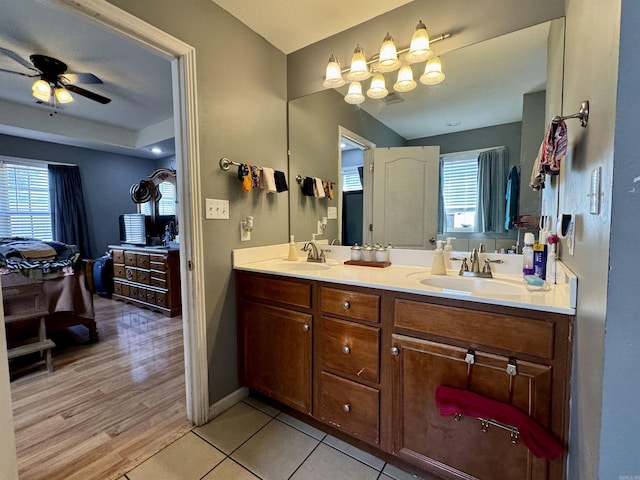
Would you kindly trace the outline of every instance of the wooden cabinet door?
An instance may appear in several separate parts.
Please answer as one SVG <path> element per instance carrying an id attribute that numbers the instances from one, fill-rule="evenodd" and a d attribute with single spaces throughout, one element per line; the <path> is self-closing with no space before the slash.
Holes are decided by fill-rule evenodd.
<path id="1" fill-rule="evenodd" d="M 435 400 L 435 390 L 440 384 L 469 390 L 496 400 L 511 404 L 531 416 L 544 427 L 548 427 L 551 416 L 551 367 L 517 360 L 517 375 L 511 377 L 506 371 L 509 358 L 476 352 L 473 366 L 464 361 L 468 350 L 443 344 L 398 335 L 394 335 L 392 343 L 397 350 L 393 357 L 394 433 L 394 453 L 418 466 L 464 479 L 501 480 L 549 479 L 549 465 L 545 460 L 534 457 L 522 443 L 512 444 L 509 431 L 491 425 L 485 433 L 478 418 L 463 417 L 459 422 L 452 417 L 440 416 Z"/>
<path id="2" fill-rule="evenodd" d="M 312 315 L 281 308 L 270 306 L 242 299 L 239 303 L 238 314 L 241 344 L 239 348 L 240 378 L 241 383 L 280 402 L 305 414 L 311 414 L 311 387 Z"/>

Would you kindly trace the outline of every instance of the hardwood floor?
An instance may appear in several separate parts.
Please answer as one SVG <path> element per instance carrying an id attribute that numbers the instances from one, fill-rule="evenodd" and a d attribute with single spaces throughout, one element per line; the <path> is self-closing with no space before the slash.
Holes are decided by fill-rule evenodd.
<path id="1" fill-rule="evenodd" d="M 57 345 L 53 353 L 54 372 L 43 371 L 12 379 L 11 384 L 20 480 L 105 480 L 118 478 L 192 428 L 186 417 L 182 323 L 182 317 L 168 318 L 148 310 L 94 296 L 100 342 L 83 346 L 69 335 L 52 337 Z M 82 341 L 86 332 L 73 331 Z"/>

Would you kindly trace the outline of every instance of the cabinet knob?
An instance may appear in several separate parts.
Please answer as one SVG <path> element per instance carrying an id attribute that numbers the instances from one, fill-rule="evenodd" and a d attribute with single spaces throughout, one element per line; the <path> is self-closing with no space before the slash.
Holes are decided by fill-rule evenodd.
<path id="1" fill-rule="evenodd" d="M 345 345 L 342 350 L 344 354 L 349 354 L 350 352 L 350 347 Z"/>
<path id="2" fill-rule="evenodd" d="M 348 412 L 350 411 L 350 405 L 347 403 L 345 403 L 342 408 L 343 408 L 343 411 Z"/>
<path id="3" fill-rule="evenodd" d="M 344 301 L 343 304 L 343 309 L 348 310 L 349 310 L 351 306 L 349 302 L 348 301 Z"/>
<path id="4" fill-rule="evenodd" d="M 394 357 L 395 356 L 399 355 L 399 349 L 396 347 L 392 347 L 391 349 L 391 353 Z"/>
<path id="5" fill-rule="evenodd" d="M 303 326 L 303 330 L 304 332 L 308 332 L 310 329 L 310 325 L 308 324 L 304 324 Z"/>

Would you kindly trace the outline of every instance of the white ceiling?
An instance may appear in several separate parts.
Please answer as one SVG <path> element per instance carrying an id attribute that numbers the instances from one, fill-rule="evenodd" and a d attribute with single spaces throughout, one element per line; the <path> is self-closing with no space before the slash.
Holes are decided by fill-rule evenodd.
<path id="1" fill-rule="evenodd" d="M 30 90 L 33 79 L 0 71 L 0 132 L 43 140 L 101 149 L 151 158 L 150 147 L 157 143 L 163 144 L 166 154 L 173 154 L 173 130 L 170 62 L 141 46 L 101 28 L 78 15 L 62 12 L 37 0 L 2 1 L 0 5 L 0 47 L 11 50 L 27 61 L 32 53 L 44 54 L 65 61 L 69 72 L 90 72 L 99 77 L 104 84 L 78 85 L 112 99 L 106 106 L 74 94 L 75 101 L 59 108 L 54 116 L 49 106 L 37 105 Z M 212 0 L 251 28 L 283 52 L 289 53 L 410 2 L 405 0 L 273 0 Z M 382 102 L 373 103 L 368 101 L 361 107 L 375 115 L 405 138 L 420 136 L 415 130 L 416 123 L 462 121 L 466 123 L 459 128 L 474 128 L 475 116 L 495 109 L 496 102 L 506 99 L 499 91 L 475 106 L 461 100 L 454 87 L 457 82 L 469 92 L 490 81 L 492 72 L 484 71 L 478 61 L 486 56 L 479 55 L 473 65 L 466 61 L 454 61 L 456 51 L 446 54 L 451 60 L 445 83 L 430 87 L 419 85 L 415 91 L 404 94 L 406 102 L 384 108 Z M 533 78 L 518 65 L 534 60 L 529 54 L 516 52 L 514 44 L 507 42 L 513 55 L 508 63 L 517 69 L 493 74 L 517 83 L 528 82 L 531 91 L 545 79 Z M 440 90 L 448 95 L 437 107 L 432 103 L 430 110 L 440 112 L 437 118 L 417 120 L 418 111 L 425 111 L 416 96 L 429 88 L 432 95 Z M 12 59 L 0 54 L 0 68 L 29 73 L 27 69 Z M 455 70 L 454 63 L 461 67 L 472 66 L 472 70 Z M 447 113 L 446 107 L 458 106 L 458 110 Z M 495 56 L 496 48 L 487 50 L 486 55 Z"/>

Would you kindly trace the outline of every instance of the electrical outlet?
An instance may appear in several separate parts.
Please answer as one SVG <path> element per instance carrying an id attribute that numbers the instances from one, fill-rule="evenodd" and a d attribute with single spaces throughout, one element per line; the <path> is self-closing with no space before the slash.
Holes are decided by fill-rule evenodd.
<path id="1" fill-rule="evenodd" d="M 206 199 L 205 204 L 205 219 L 229 219 L 229 200 Z"/>
<path id="2" fill-rule="evenodd" d="M 240 221 L 240 240 L 243 241 L 249 241 L 251 238 L 251 231 L 246 228 L 246 224 L 243 220 L 241 223 Z"/>

